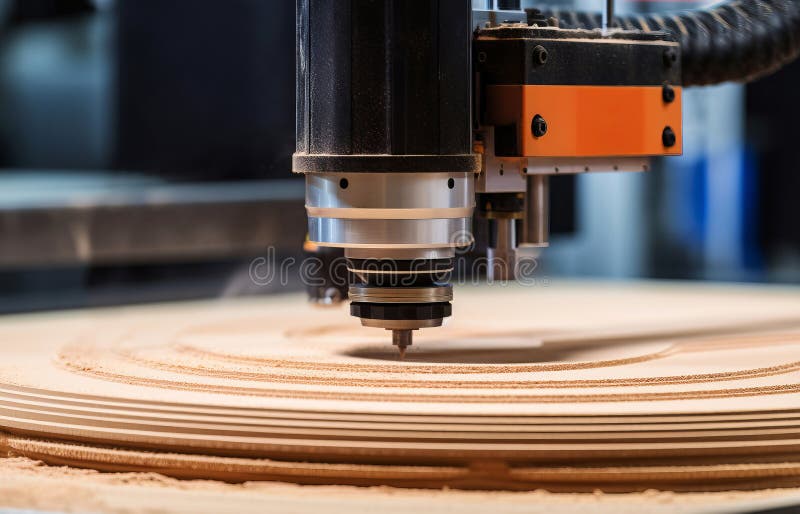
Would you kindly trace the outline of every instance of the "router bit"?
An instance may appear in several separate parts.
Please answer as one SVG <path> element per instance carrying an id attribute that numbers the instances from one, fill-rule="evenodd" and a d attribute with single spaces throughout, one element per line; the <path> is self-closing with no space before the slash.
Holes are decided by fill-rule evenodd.
<path id="1" fill-rule="evenodd" d="M 399 351 L 401 360 L 404 358 L 407 347 L 413 344 L 413 335 L 411 329 L 396 329 L 392 331 L 392 336 L 393 344 L 397 346 Z"/>

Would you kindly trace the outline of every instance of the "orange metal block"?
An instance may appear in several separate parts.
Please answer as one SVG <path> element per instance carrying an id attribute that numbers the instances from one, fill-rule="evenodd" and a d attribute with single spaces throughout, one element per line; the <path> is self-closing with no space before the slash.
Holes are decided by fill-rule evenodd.
<path id="1" fill-rule="evenodd" d="M 668 103 L 663 100 L 661 86 L 573 86 L 551 85 L 493 85 L 486 88 L 486 122 L 492 125 L 517 124 L 517 147 L 523 156 L 619 156 L 678 155 L 682 154 L 681 111 L 682 88 L 674 86 L 675 100 Z M 540 137 L 534 137 L 530 123 L 537 113 L 547 121 L 547 133 Z M 675 146 L 667 147 L 662 142 L 662 134 L 667 125 L 674 131 L 676 138 Z"/>

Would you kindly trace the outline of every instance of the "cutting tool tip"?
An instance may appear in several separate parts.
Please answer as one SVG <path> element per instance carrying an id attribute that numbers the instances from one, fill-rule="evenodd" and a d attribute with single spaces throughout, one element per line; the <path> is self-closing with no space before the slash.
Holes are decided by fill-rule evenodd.
<path id="1" fill-rule="evenodd" d="M 407 347 L 412 344 L 412 330 L 406 329 L 398 329 L 396 330 L 392 330 L 392 334 L 393 344 L 397 346 L 399 351 L 401 361 L 404 359 Z"/>

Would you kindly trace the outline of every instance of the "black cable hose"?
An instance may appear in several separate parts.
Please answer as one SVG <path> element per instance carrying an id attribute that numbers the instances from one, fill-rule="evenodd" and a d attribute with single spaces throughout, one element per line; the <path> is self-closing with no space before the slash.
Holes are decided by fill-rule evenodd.
<path id="1" fill-rule="evenodd" d="M 657 31 L 668 32 L 681 44 L 682 82 L 685 86 L 714 84 L 729 81 L 749 81 L 772 72 L 796 58 L 800 52 L 800 0 L 729 0 L 710 8 L 674 13 L 627 15 L 614 17 L 614 26 L 628 30 Z M 541 14 L 558 19 L 560 27 L 593 29 L 601 26 L 601 16 L 596 13 L 584 13 L 568 11 L 550 10 Z"/>

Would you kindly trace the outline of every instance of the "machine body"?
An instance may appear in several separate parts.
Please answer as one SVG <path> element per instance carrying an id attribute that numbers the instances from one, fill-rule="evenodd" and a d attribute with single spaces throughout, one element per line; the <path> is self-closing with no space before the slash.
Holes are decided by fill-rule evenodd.
<path id="1" fill-rule="evenodd" d="M 365 325 L 394 331 L 392 340 L 402 350 L 411 343 L 411 330 L 440 325 L 451 312 L 452 289 L 448 276 L 456 249 L 471 244 L 473 210 L 489 224 L 489 278 L 513 278 L 520 257 L 534 256 L 548 244 L 549 204 L 548 175 L 570 173 L 648 171 L 650 157 L 679 155 L 682 149 L 681 116 L 682 85 L 697 84 L 758 76 L 794 59 L 800 47 L 800 8 L 791 0 L 730 1 L 713 10 L 661 17 L 615 17 L 609 0 L 604 18 L 578 13 L 543 13 L 539 11 L 473 11 L 470 0 L 297 0 L 297 146 L 292 171 L 305 174 L 310 247 L 343 250 L 350 276 L 351 313 Z"/>
<path id="2" fill-rule="evenodd" d="M 351 314 L 360 318 L 363 325 L 394 331 L 393 342 L 403 351 L 411 342 L 411 330 L 439 326 L 451 312 L 452 287 L 449 280 L 455 249 L 472 244 L 472 217 L 475 206 L 490 225 L 489 270 L 491 278 L 512 278 L 520 253 L 536 252 L 548 242 L 548 174 L 612 170 L 646 170 L 648 156 L 680 153 L 680 73 L 677 64 L 680 48 L 666 34 L 562 29 L 547 20 L 538 19 L 474 25 L 471 4 L 466 0 L 373 1 L 299 0 L 297 6 L 297 147 L 292 170 L 306 175 L 306 204 L 309 220 L 309 243 L 315 248 L 343 248 L 350 277 Z M 676 94 L 667 100 L 663 93 L 667 87 Z"/>

